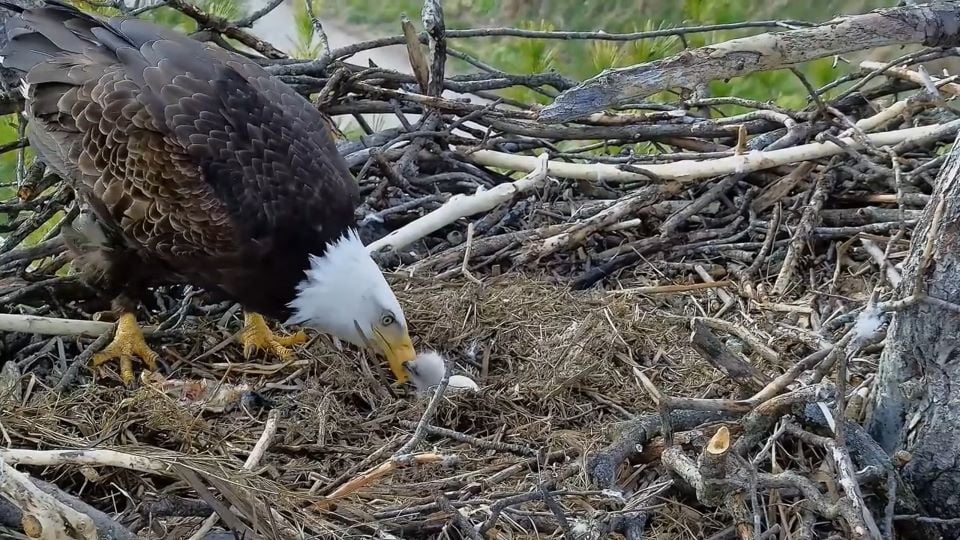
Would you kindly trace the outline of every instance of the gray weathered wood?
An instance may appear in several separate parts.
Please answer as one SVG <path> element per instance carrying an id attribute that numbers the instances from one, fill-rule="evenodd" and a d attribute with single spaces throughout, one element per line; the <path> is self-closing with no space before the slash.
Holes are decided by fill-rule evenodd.
<path id="1" fill-rule="evenodd" d="M 887 344 L 880 361 L 875 407 L 868 424 L 869 432 L 889 454 L 902 449 L 912 457 L 901 472 L 929 516 L 954 518 L 960 515 L 960 395 L 960 382 L 960 315 L 930 303 L 920 302 L 893 315 L 887 337 Z M 921 290 L 931 297 L 960 304 L 960 146 L 956 141 L 940 171 L 934 192 L 914 232 L 911 251 L 905 266 L 899 293 L 903 298 L 912 294 L 918 273 L 923 277 Z M 921 264 L 928 236 L 932 238 L 932 250 L 929 265 Z M 930 234 L 935 214 L 942 200 L 944 205 L 939 227 Z M 958 538 L 960 530 L 947 531 L 946 538 Z"/>
<path id="2" fill-rule="evenodd" d="M 690 89 L 713 80 L 734 78 L 756 72 L 777 69 L 829 56 L 885 46 L 921 43 L 928 46 L 957 46 L 960 32 L 960 15 L 957 2 L 940 2 L 933 4 L 925 4 L 876 10 L 865 14 L 842 17 L 811 27 L 775 33 L 766 33 L 685 51 L 665 59 L 617 69 L 610 69 L 560 94 L 554 102 L 540 110 L 539 119 L 545 123 L 556 123 L 573 120 L 615 106 L 638 100 L 663 90 L 680 87 Z"/>

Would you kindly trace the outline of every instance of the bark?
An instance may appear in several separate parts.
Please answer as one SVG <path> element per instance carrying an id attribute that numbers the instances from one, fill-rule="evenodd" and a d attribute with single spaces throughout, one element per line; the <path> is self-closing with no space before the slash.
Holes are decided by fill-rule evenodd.
<path id="1" fill-rule="evenodd" d="M 723 175 L 748 173 L 798 162 L 811 161 L 843 153 L 845 149 L 828 141 L 811 143 L 769 151 L 756 151 L 728 157 L 706 160 L 686 160 L 667 163 L 643 164 L 634 165 L 628 170 L 619 165 L 600 163 L 575 163 L 551 159 L 548 163 L 548 174 L 555 177 L 599 181 L 613 183 L 648 182 L 652 180 L 689 182 Z M 904 142 L 921 140 L 929 136 L 935 139 L 952 137 L 960 125 L 960 120 L 953 120 L 947 123 L 920 126 L 884 132 L 866 134 L 866 140 L 876 146 L 894 146 Z M 483 149 L 470 151 L 465 148 L 461 151 L 467 160 L 475 164 L 527 172 L 535 170 L 539 162 L 537 157 Z M 845 137 L 840 139 L 844 145 L 856 150 L 863 148 L 862 143 L 853 137 Z"/>
<path id="2" fill-rule="evenodd" d="M 870 433 L 886 452 L 907 451 L 911 457 L 902 470 L 903 478 L 912 488 L 929 516 L 955 519 L 960 513 L 960 467 L 960 389 L 952 388 L 953 381 L 960 381 L 960 314 L 926 302 L 919 302 L 894 314 L 889 327 L 886 347 L 880 361 L 874 410 L 868 423 Z M 905 266 L 898 293 L 902 297 L 910 296 L 920 277 L 920 290 L 931 297 L 960 304 L 960 177 L 960 149 L 956 141 L 941 168 L 934 191 L 914 232 L 911 251 Z M 960 537 L 960 527 L 945 532 L 948 539 Z M 935 219 L 938 207 L 942 205 L 942 218 Z"/>
<path id="3" fill-rule="evenodd" d="M 766 33 L 686 51 L 665 59 L 618 69 L 607 70 L 577 86 L 562 92 L 553 103 L 540 110 L 539 119 L 545 123 L 558 123 L 572 120 L 615 106 L 638 100 L 662 90 L 679 87 L 691 89 L 713 80 L 727 79 L 761 71 L 777 69 L 835 55 L 893 45 L 922 44 L 929 46 L 956 46 L 960 31 L 960 18 L 955 1 L 876 10 L 866 14 L 841 17 L 812 27 L 776 33 Z"/>

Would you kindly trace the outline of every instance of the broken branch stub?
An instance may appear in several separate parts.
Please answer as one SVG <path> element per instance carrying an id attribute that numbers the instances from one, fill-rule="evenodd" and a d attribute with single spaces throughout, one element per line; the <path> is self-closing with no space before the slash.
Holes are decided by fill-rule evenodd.
<path id="1" fill-rule="evenodd" d="M 0 456 L 0 495 L 14 503 L 22 512 L 22 526 L 28 537 L 43 540 L 97 540 L 97 530 L 91 518 L 65 505 L 33 484 L 27 474 L 18 471 L 8 464 Z"/>
<path id="2" fill-rule="evenodd" d="M 702 481 L 698 487 L 698 500 L 716 506 L 721 506 L 730 489 L 725 481 L 728 473 L 727 460 L 731 446 L 730 430 L 725 426 L 721 426 L 709 441 L 702 451 L 698 464 L 701 472 Z"/>
<path id="3" fill-rule="evenodd" d="M 837 18 L 812 27 L 740 38 L 683 52 L 664 59 L 617 69 L 610 69 L 558 95 L 554 102 L 540 110 L 539 121 L 546 123 L 562 123 L 646 97 L 663 90 L 680 87 L 691 89 L 714 80 L 728 79 L 762 71 L 778 69 L 830 56 L 892 45 L 921 44 L 928 46 L 956 46 L 960 30 L 960 15 L 953 4 L 941 3 L 880 9 L 864 14 Z"/>

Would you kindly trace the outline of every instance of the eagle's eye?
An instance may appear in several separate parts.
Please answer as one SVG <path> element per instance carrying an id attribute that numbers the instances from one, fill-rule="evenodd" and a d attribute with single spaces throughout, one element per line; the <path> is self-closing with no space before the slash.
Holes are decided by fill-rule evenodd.
<path id="1" fill-rule="evenodd" d="M 393 325 L 396 321 L 395 316 L 391 313 L 388 312 L 383 315 L 380 321 L 382 326 L 387 327 Z"/>

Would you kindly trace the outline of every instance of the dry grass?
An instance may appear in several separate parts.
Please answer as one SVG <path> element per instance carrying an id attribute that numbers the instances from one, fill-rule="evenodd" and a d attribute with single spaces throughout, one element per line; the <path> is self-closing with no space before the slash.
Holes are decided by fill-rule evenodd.
<path id="1" fill-rule="evenodd" d="M 563 483 L 563 490 L 582 491 L 581 505 L 567 500 L 571 514 L 588 523 L 597 519 L 606 496 L 593 491 L 580 467 L 583 457 L 605 445 L 620 423 L 653 407 L 634 375 L 634 367 L 643 370 L 669 393 L 702 396 L 728 395 L 730 386 L 689 348 L 685 320 L 665 312 L 699 315 L 718 306 L 715 294 L 708 291 L 660 298 L 573 291 L 533 279 L 513 276 L 476 285 L 466 280 L 432 284 L 399 277 L 395 282 L 420 349 L 433 348 L 446 354 L 482 386 L 478 394 L 456 393 L 445 396 L 433 425 L 491 442 L 511 444 L 546 454 L 561 451 L 566 457 L 536 467 L 533 463 L 499 479 L 496 473 L 531 457 L 477 447 L 442 436 L 430 436 L 420 449 L 457 457 L 454 466 L 429 465 L 396 472 L 305 521 L 304 505 L 319 498 L 309 492 L 315 483 L 323 495 L 353 475 L 383 461 L 409 437 L 428 397 L 388 386 L 389 377 L 377 360 L 349 351 L 339 351 L 323 336 L 297 355 L 302 364 L 259 374 L 264 359 L 243 360 L 239 345 L 231 343 L 197 362 L 191 360 L 219 344 L 210 321 L 198 319 L 201 331 L 185 331 L 183 339 L 166 345 L 165 361 L 182 356 L 185 360 L 171 363 L 167 377 L 250 384 L 282 411 L 279 430 L 256 475 L 241 472 L 243 461 L 262 431 L 265 411 L 239 408 L 223 413 L 201 413 L 145 384 L 130 393 L 117 386 L 115 375 L 61 394 L 47 389 L 43 370 L 34 370 L 29 394 L 2 407 L 0 422 L 14 446 L 40 448 L 115 448 L 172 460 L 229 480 L 244 494 L 314 527 L 387 528 L 425 526 L 421 514 L 400 515 L 400 509 L 430 502 L 437 491 L 454 492 L 481 485 L 472 496 L 480 499 L 473 511 L 483 513 L 483 501 L 532 489 L 540 482 L 573 467 L 575 475 Z M 128 517 L 161 499 L 183 494 L 184 484 L 115 469 L 101 470 L 84 481 L 76 468 L 64 467 L 39 473 L 98 506 L 109 505 Z M 714 528 L 709 519 L 688 508 L 669 507 L 658 524 L 666 538 L 696 538 Z M 510 513 L 499 526 L 519 538 L 534 525 Z M 153 525 L 171 535 L 176 524 L 197 518 L 154 518 Z M 642 474 L 636 485 L 638 498 L 645 496 Z M 693 523 L 702 523 L 703 529 L 689 530 Z M 53 361 L 54 353 L 37 364 Z"/>

